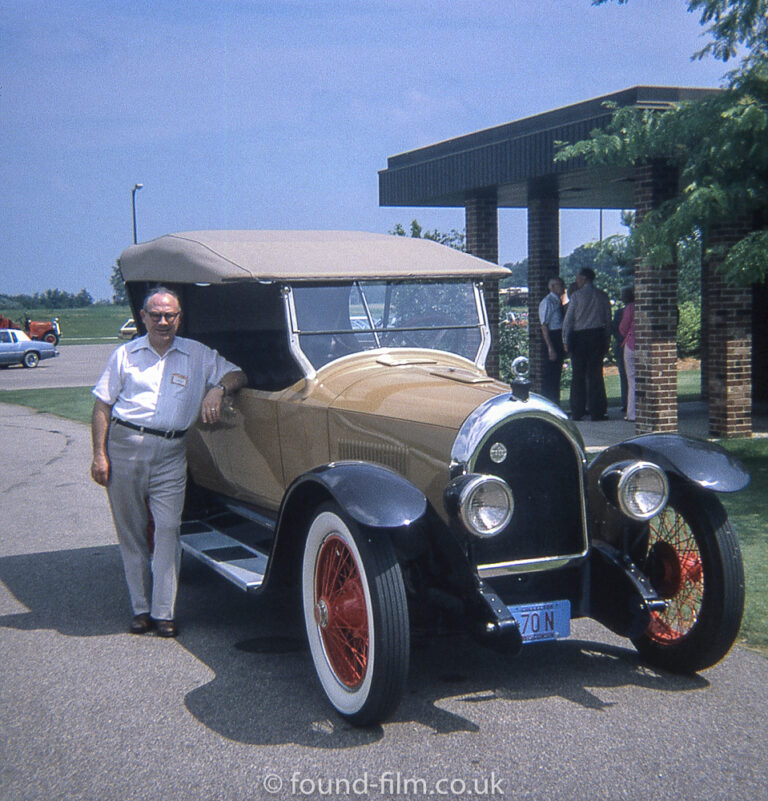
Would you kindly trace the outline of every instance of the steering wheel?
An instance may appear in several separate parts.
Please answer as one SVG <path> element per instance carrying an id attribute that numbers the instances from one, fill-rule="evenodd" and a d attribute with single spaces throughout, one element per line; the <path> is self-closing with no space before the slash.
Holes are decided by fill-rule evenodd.
<path id="1" fill-rule="evenodd" d="M 441 346 L 451 333 L 457 334 L 459 332 L 450 330 L 445 327 L 455 325 L 455 320 L 443 313 L 437 312 L 429 312 L 406 319 L 399 327 L 406 328 L 423 328 L 428 330 L 420 331 L 394 331 L 388 335 L 386 345 L 393 347 L 426 347 L 414 339 L 420 336 L 433 334 L 434 340 L 429 344 L 429 349 L 449 349 Z M 431 329 L 443 329 L 441 330 L 429 330 Z"/>
<path id="2" fill-rule="evenodd" d="M 332 360 L 356 352 L 356 349 L 341 337 L 337 335 L 331 335 L 331 344 L 329 354 Z"/>

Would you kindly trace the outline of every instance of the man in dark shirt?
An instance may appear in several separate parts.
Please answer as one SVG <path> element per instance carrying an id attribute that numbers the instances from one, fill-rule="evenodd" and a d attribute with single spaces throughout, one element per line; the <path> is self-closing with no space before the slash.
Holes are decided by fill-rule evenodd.
<path id="1" fill-rule="evenodd" d="M 578 290 L 571 298 L 563 324 L 563 338 L 566 352 L 571 355 L 572 379 L 570 395 L 571 415 L 576 421 L 584 417 L 587 407 L 592 420 L 607 420 L 607 402 L 603 374 L 603 359 L 608 351 L 610 340 L 611 310 L 609 296 L 594 286 L 595 272 L 590 268 L 582 268 L 577 275 Z"/>

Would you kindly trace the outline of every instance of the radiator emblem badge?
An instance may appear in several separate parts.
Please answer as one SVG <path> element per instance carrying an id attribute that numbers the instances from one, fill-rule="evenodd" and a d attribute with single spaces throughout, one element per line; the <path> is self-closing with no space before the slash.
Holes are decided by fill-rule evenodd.
<path id="1" fill-rule="evenodd" d="M 497 464 L 503 463 L 507 456 L 507 449 L 501 442 L 495 442 L 490 448 L 489 454 L 492 461 Z"/>

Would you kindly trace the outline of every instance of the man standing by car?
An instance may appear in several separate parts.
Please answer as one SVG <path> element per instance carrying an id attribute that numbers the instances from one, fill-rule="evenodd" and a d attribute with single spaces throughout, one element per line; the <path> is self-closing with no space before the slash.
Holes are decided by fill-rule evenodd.
<path id="1" fill-rule="evenodd" d="M 563 317 L 562 296 L 565 292 L 565 286 L 563 281 L 559 276 L 549 280 L 548 285 L 549 293 L 541 302 L 539 306 L 539 316 L 543 341 L 544 359 L 542 394 L 555 403 L 560 404 L 560 386 L 564 356 L 562 333 Z"/>
<path id="2" fill-rule="evenodd" d="M 610 340 L 611 308 L 608 295 L 594 286 L 595 272 L 586 266 L 578 272 L 576 281 L 579 287 L 570 300 L 563 324 L 563 337 L 566 353 L 571 355 L 572 377 L 570 396 L 571 417 L 579 421 L 585 414 L 588 407 L 592 421 L 607 420 L 607 402 L 603 374 L 603 359 L 608 351 Z"/>
<path id="3" fill-rule="evenodd" d="M 115 349 L 93 392 L 96 398 L 92 418 L 93 461 L 90 469 L 93 480 L 107 488 L 134 615 L 129 630 L 139 635 L 155 628 L 160 636 L 177 636 L 174 614 L 180 559 L 179 529 L 186 484 L 186 432 L 201 413 L 204 424 L 218 422 L 223 396 L 236 392 L 246 383 L 245 374 L 215 351 L 195 341 L 176 336 L 182 319 L 178 295 L 161 286 L 148 293 L 140 313 L 148 334 Z M 154 527 L 154 547 L 151 553 L 147 535 L 150 516 Z"/>

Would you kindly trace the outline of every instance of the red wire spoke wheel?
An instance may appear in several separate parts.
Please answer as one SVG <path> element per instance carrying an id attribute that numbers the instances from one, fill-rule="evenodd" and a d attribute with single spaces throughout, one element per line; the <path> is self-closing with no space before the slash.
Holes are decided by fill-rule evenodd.
<path id="1" fill-rule="evenodd" d="M 359 687 L 365 675 L 368 663 L 369 643 L 369 631 L 365 595 L 360 573 L 351 550 L 339 536 L 331 536 L 323 543 L 317 560 L 316 591 L 317 600 L 314 609 L 315 622 L 319 625 L 327 656 L 340 681 L 349 688 Z"/>
<path id="2" fill-rule="evenodd" d="M 650 638 L 662 643 L 672 642 L 687 635 L 693 628 L 698 620 L 704 596 L 704 576 L 701 554 L 693 534 L 685 519 L 677 510 L 667 508 L 651 523 L 649 555 L 646 569 L 657 592 L 667 601 L 667 610 L 653 614 L 647 632 Z"/>
<path id="3" fill-rule="evenodd" d="M 664 510 L 649 522 L 647 543 L 637 562 L 660 597 L 666 601 L 666 610 L 652 613 L 645 633 L 632 640 L 643 659 L 653 665 L 677 672 L 690 673 L 711 667 L 725 656 L 735 641 L 741 624 L 744 602 L 744 582 L 743 565 L 737 537 L 716 494 L 677 481 L 671 487 L 669 502 Z"/>
<path id="4" fill-rule="evenodd" d="M 401 570 L 387 532 L 374 529 L 364 529 L 331 501 L 318 506 L 307 530 L 302 565 L 302 599 L 306 632 L 311 655 L 318 678 L 326 696 L 338 713 L 355 725 L 365 726 L 381 722 L 393 712 L 403 693 L 407 677 L 410 637 L 407 605 Z"/>

